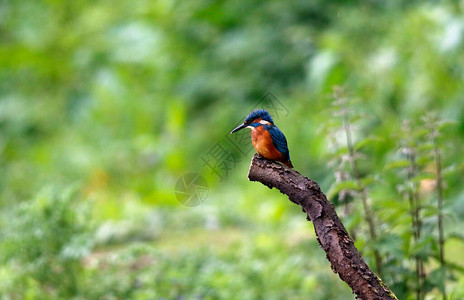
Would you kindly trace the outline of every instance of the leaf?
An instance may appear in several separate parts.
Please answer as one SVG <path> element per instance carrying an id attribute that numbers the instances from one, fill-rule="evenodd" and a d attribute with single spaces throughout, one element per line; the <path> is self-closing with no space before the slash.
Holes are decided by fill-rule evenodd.
<path id="1" fill-rule="evenodd" d="M 418 138 L 423 137 L 429 134 L 429 130 L 425 129 L 417 129 L 415 133 L 415 136 Z"/>
<path id="2" fill-rule="evenodd" d="M 386 165 L 385 165 L 384 169 L 387 170 L 402 168 L 406 168 L 410 166 L 410 162 L 407 160 L 399 160 L 391 162 Z"/>
<path id="3" fill-rule="evenodd" d="M 433 143 L 429 142 L 424 142 L 426 143 L 423 143 L 417 147 L 417 150 L 421 152 L 423 152 L 432 151 L 434 147 Z"/>
<path id="4" fill-rule="evenodd" d="M 443 130 L 448 129 L 448 127 L 453 127 L 458 126 L 459 123 L 454 121 L 447 120 L 444 120 L 440 121 L 438 126 L 437 127 L 438 131 L 442 131 Z"/>
<path id="5" fill-rule="evenodd" d="M 359 189 L 358 185 L 356 181 L 345 181 L 337 183 L 336 183 L 333 185 L 328 193 L 328 198 L 330 199 L 332 198 L 340 192 L 344 190 L 350 190 L 359 191 Z"/>
<path id="6" fill-rule="evenodd" d="M 341 156 L 348 153 L 349 151 L 348 152 L 348 147 L 346 146 L 341 146 L 343 147 L 339 147 L 335 153 L 334 151 L 334 155 L 337 156 Z"/>
<path id="7" fill-rule="evenodd" d="M 374 176 L 367 176 L 365 177 L 361 180 L 361 181 L 364 186 L 366 186 L 375 182 L 376 182 L 376 180 Z"/>
<path id="8" fill-rule="evenodd" d="M 421 173 L 411 178 L 410 180 L 416 182 L 420 182 L 424 180 L 431 179 L 435 179 L 435 174 L 427 172 L 423 172 L 425 173 Z"/>
<path id="9" fill-rule="evenodd" d="M 374 136 L 370 136 L 370 137 L 365 138 L 359 141 L 355 144 L 355 150 L 359 150 L 364 147 L 367 146 L 377 143 L 381 142 L 382 140 L 383 139 Z"/>
<path id="10" fill-rule="evenodd" d="M 460 272 L 464 273 L 464 267 L 461 266 L 455 263 L 447 261 L 446 264 L 447 267 L 452 270 L 456 270 Z"/>
<path id="11" fill-rule="evenodd" d="M 431 285 L 431 288 L 436 287 L 441 291 L 442 291 L 443 293 L 446 274 L 446 268 L 439 267 L 434 270 L 427 276 L 428 278 L 427 283 Z"/>
<path id="12" fill-rule="evenodd" d="M 431 152 L 424 155 L 418 155 L 416 158 L 416 165 L 419 166 L 425 166 L 432 162 L 434 160 L 433 156 L 431 153 Z"/>
<path id="13" fill-rule="evenodd" d="M 385 234 L 378 240 L 378 244 L 376 247 L 381 253 L 386 254 L 392 254 L 396 257 L 401 257 L 405 255 L 401 250 L 403 241 L 399 235 L 391 233 L 389 234 Z"/>
<path id="14" fill-rule="evenodd" d="M 410 250 L 410 254 L 411 256 L 415 256 L 416 255 L 420 257 L 424 260 L 427 260 L 431 255 L 432 257 L 432 247 L 434 246 L 435 242 L 433 237 L 431 236 L 424 236 L 412 246 Z"/>
<path id="15" fill-rule="evenodd" d="M 464 234 L 456 232 L 452 233 L 449 236 L 449 238 L 453 238 L 457 239 L 461 241 L 464 241 Z"/>
<path id="16" fill-rule="evenodd" d="M 442 172 L 443 176 L 447 176 L 452 174 L 458 170 L 458 166 L 457 168 L 456 164 L 451 164 L 451 165 L 447 167 L 442 169 Z"/>

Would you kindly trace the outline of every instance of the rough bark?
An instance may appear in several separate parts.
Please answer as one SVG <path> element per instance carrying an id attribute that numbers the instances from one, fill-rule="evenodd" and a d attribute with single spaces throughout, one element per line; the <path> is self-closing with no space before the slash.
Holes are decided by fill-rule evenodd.
<path id="1" fill-rule="evenodd" d="M 291 201 L 301 206 L 303 210 L 307 215 L 307 220 L 313 222 L 317 239 L 331 265 L 333 271 L 344 281 L 349 285 L 355 295 L 360 299 L 397 299 L 393 293 L 369 267 L 362 258 L 345 228 L 335 211 L 334 206 L 329 202 L 317 183 L 303 176 L 296 171 L 287 168 L 275 162 L 266 159 L 256 153 L 252 160 L 248 176 L 250 181 L 258 181 L 272 189 L 276 188 L 288 196 Z"/>

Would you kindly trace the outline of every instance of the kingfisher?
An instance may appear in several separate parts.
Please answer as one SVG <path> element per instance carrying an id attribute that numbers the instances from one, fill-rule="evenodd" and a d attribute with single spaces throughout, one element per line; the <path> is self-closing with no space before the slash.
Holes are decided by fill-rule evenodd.
<path id="1" fill-rule="evenodd" d="M 271 116 L 266 110 L 260 109 L 251 112 L 246 118 L 243 124 L 240 125 L 229 133 L 231 134 L 245 128 L 251 128 L 251 137 L 253 146 L 260 155 L 268 159 L 280 162 L 290 168 L 294 168 L 290 159 L 286 138 L 283 133 L 275 125 Z"/>

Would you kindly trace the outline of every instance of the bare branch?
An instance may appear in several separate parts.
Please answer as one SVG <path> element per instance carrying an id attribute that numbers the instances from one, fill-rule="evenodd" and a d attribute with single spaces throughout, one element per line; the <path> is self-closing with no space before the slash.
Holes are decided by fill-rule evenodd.
<path id="1" fill-rule="evenodd" d="M 307 220 L 313 222 L 318 241 L 331 265 L 333 271 L 338 274 L 340 278 L 348 284 L 356 296 L 361 299 L 397 299 L 393 293 L 371 270 L 362 258 L 338 216 L 333 205 L 329 202 L 317 183 L 303 176 L 296 171 L 287 168 L 275 162 L 266 159 L 256 153 L 252 160 L 248 176 L 250 181 L 258 181 L 270 188 L 276 188 L 288 196 L 291 201 L 301 206 L 307 215 Z"/>

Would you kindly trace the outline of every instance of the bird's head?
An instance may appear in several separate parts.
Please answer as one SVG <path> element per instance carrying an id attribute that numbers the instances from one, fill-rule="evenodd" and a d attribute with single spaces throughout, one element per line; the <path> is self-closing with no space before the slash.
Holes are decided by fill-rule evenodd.
<path id="1" fill-rule="evenodd" d="M 254 128 L 261 125 L 272 125 L 274 124 L 272 118 L 269 113 L 265 110 L 261 109 L 257 110 L 255 110 L 250 113 L 246 118 L 243 124 L 240 125 L 236 128 L 230 132 L 231 134 L 244 128 Z"/>

